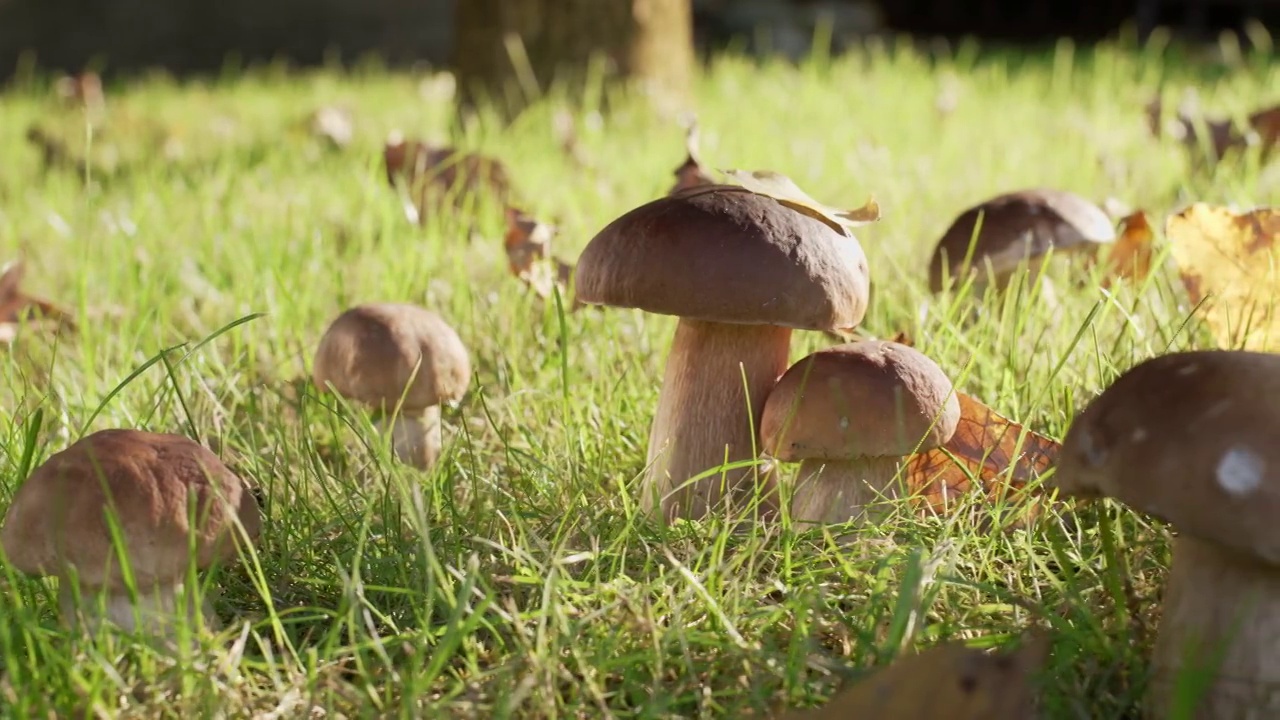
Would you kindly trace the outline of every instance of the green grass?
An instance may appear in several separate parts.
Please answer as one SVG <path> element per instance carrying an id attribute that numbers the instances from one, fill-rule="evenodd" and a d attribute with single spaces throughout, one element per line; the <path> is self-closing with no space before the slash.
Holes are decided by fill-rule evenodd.
<path id="1" fill-rule="evenodd" d="M 352 72 L 288 73 L 274 67 L 186 86 L 159 77 L 109 88 L 110 126 L 94 146 L 118 142 L 128 163 L 114 174 L 42 170 L 23 133 L 38 118 L 81 145 L 85 129 L 34 79 L 0 94 L 0 236 L 6 256 L 27 253 L 27 290 L 71 306 L 83 319 L 78 336 L 24 335 L 0 360 L 0 492 L 4 503 L 32 467 L 88 430 L 125 426 L 197 434 L 265 492 L 266 519 L 253 570 L 224 566 L 213 579 L 226 632 L 178 658 L 110 636 L 75 640 L 58 626 L 54 584 L 6 572 L 0 579 L 0 704 L 6 717 L 44 717 L 91 709 L 102 717 L 356 717 L 731 717 L 820 702 L 838 686 L 909 649 L 955 637 L 1000 646 L 1034 625 L 1053 629 L 1054 654 L 1043 692 L 1047 717 L 1135 717 L 1168 557 L 1164 528 L 1107 504 L 1002 534 L 978 529 L 965 516 L 919 519 L 906 510 L 848 543 L 841 528 L 798 532 L 785 526 L 735 532 L 721 518 L 662 529 L 636 515 L 634 498 L 674 318 L 626 310 L 582 311 L 562 318 L 507 275 L 499 212 L 480 217 L 483 239 L 468 243 L 452 224 L 408 225 L 381 174 L 380 143 L 392 127 L 482 150 L 508 162 L 528 210 L 561 225 L 558 251 L 570 259 L 612 217 L 664 193 L 683 154 L 681 127 L 620 96 L 603 118 L 587 107 L 574 110 L 592 171 L 573 166 L 552 134 L 554 94 L 503 130 L 489 115 L 461 129 L 442 102 L 419 96 L 416 78 L 368 67 Z M 870 259 L 877 294 L 864 328 L 882 337 L 906 329 L 964 390 L 1040 432 L 1061 439 L 1074 413 L 1119 372 L 1150 355 L 1208 344 L 1172 271 L 1110 290 L 1060 264 L 1057 310 L 1029 297 L 945 305 L 927 296 L 925 266 L 932 244 L 959 211 L 993 193 L 1029 185 L 1055 185 L 1100 200 L 1114 195 L 1161 218 L 1191 200 L 1248 205 L 1277 201 L 1280 173 L 1240 164 L 1195 176 L 1182 150 L 1147 137 L 1141 107 L 1156 88 L 1196 83 L 1207 106 L 1238 113 L 1275 98 L 1280 66 L 1250 56 L 1232 65 L 1117 47 L 1020 55 L 965 47 L 938 60 L 905 48 L 795 66 L 722 57 L 699 80 L 696 106 L 709 166 L 780 170 L 824 202 L 854 206 L 874 194 L 886 217 L 857 233 Z M 393 463 L 363 417 L 341 412 L 333 400 L 299 386 L 325 324 L 350 304 L 377 300 L 417 302 L 444 315 L 470 347 L 476 374 L 466 401 L 446 414 L 447 456 L 429 475 Z M 332 151 L 289 125 L 328 102 L 352 108 L 358 137 L 348 151 Z M 167 162 L 153 148 L 166 130 L 183 139 L 185 156 Z M 793 360 L 832 341 L 807 331 L 794 337 Z M 935 101 L 946 87 L 958 93 L 954 112 L 939 114 Z M 1103 515 L 1119 548 L 1104 552 Z M 169 347 L 164 359 L 112 391 Z"/>

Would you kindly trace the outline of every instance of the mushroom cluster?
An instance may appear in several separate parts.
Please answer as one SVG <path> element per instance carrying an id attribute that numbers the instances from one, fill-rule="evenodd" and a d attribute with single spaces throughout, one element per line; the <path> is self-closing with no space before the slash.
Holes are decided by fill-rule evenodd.
<path id="1" fill-rule="evenodd" d="M 893 341 L 867 340 L 822 349 L 796 362 L 780 379 L 767 400 L 760 425 L 763 449 L 778 461 L 800 461 L 791 503 L 791 517 L 799 523 L 841 523 L 862 517 L 870 505 L 879 499 L 892 500 L 900 496 L 898 478 L 903 462 L 913 455 L 945 444 L 955 432 L 960 419 L 960 406 L 951 381 L 936 363 L 915 349 Z"/>
<path id="2" fill-rule="evenodd" d="M 754 467 L 715 472 L 726 464 L 754 459 L 756 432 L 767 396 L 787 367 L 792 330 L 849 330 L 861 323 L 866 310 L 869 278 L 866 258 L 857 240 L 822 221 L 739 186 L 711 185 L 681 190 L 628 211 L 601 230 L 580 254 L 575 280 L 577 298 L 584 303 L 637 309 L 679 318 L 670 350 L 648 444 L 648 464 L 639 501 L 643 510 L 668 518 L 699 518 L 728 503 L 758 498 L 766 515 L 773 510 L 773 479 Z"/>
<path id="3" fill-rule="evenodd" d="M 1190 351 L 1160 356 L 1139 364 L 1124 373 L 1078 415 L 1066 435 L 1053 483 L 1064 495 L 1084 498 L 1108 497 L 1171 524 L 1176 533 L 1153 660 L 1154 672 L 1148 703 L 1154 719 L 1172 717 L 1174 685 L 1179 677 L 1208 677 L 1207 689 L 1193 716 L 1207 720 L 1280 716 L 1280 503 L 1280 450 L 1275 433 L 1280 421 L 1280 355 L 1242 351 Z"/>
<path id="4" fill-rule="evenodd" d="M 48 458 L 18 489 L 0 527 L 0 543 L 13 567 L 27 574 L 58 577 L 63 620 L 73 626 L 96 628 L 103 619 L 125 629 L 150 635 L 171 636 L 184 617 L 189 628 L 202 619 L 206 627 L 218 627 L 207 597 L 201 607 L 194 606 L 195 589 L 183 587 L 193 558 L 198 570 L 237 556 L 244 542 L 255 542 L 261 527 L 260 509 L 252 492 L 210 450 L 183 436 L 114 428 L 93 433 Z"/>

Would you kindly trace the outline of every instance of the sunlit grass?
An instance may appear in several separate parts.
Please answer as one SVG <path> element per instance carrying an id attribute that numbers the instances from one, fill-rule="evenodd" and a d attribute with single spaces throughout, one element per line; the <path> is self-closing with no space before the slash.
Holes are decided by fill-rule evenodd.
<path id="1" fill-rule="evenodd" d="M 674 319 L 632 311 L 586 309 L 565 317 L 508 277 L 496 211 L 480 219 L 484 238 L 469 242 L 453 222 L 409 225 L 382 176 L 380 145 L 390 129 L 457 142 L 507 161 L 526 209 L 561 226 L 556 251 L 571 259 L 610 218 L 665 192 L 683 155 L 681 125 L 621 96 L 603 116 L 590 107 L 573 109 L 590 170 L 574 167 L 553 134 L 554 95 L 504 129 L 489 115 L 462 129 L 442 101 L 418 93 L 418 78 L 380 72 L 290 74 L 270 69 L 191 86 L 157 78 L 108 89 L 109 123 L 88 154 L 116 142 L 126 161 L 109 177 L 92 167 L 44 172 L 23 134 L 37 119 L 83 150 L 86 128 L 35 81 L 0 95 L 0 239 L 8 256 L 26 253 L 29 290 L 69 305 L 83 320 L 77 337 L 25 336 L 0 360 L 4 496 L 38 463 L 88 430 L 127 426 L 197 434 L 264 491 L 266 521 L 253 568 L 223 568 L 217 608 L 228 629 L 196 654 L 175 659 L 112 636 L 74 641 L 58 627 L 53 584 L 6 573 L 0 580 L 0 706 L 9 717 L 67 716 L 77 707 L 125 717 L 306 716 L 310 708 L 359 717 L 712 717 L 817 703 L 842 681 L 892 659 L 902 648 L 959 636 L 999 645 L 1032 625 L 1052 627 L 1055 651 L 1044 695 L 1048 717 L 1121 717 L 1137 708 L 1167 553 L 1165 531 L 1130 513 L 1103 507 L 1002 534 L 976 529 L 962 517 L 918 519 L 907 511 L 839 546 L 843 532 L 758 528 L 741 534 L 719 519 L 662 530 L 634 514 L 637 483 Z M 927 295 L 925 266 L 933 243 L 960 210 L 997 192 L 1042 184 L 1077 191 L 1098 201 L 1113 195 L 1160 218 L 1191 199 L 1248 205 L 1277 201 L 1280 173 L 1238 164 L 1194 176 L 1181 149 L 1148 138 L 1141 107 L 1163 82 L 1170 93 L 1194 81 L 1205 104 L 1233 113 L 1261 104 L 1280 83 L 1278 66 L 1251 57 L 1235 67 L 1199 66 L 1171 52 L 1062 47 L 1039 56 L 977 52 L 971 46 L 938 60 L 905 48 L 795 66 L 724 57 L 699 82 L 696 107 L 708 166 L 776 169 L 828 204 L 855 206 L 874 194 L 886 217 L 858 233 L 870 259 L 877 294 L 864 328 L 883 337 L 903 329 L 966 391 L 1035 430 L 1060 439 L 1077 409 L 1119 372 L 1147 356 L 1207 344 L 1173 272 L 1106 291 L 1077 264 L 1060 263 L 1054 276 L 1062 303 L 1051 308 L 1032 293 L 949 304 Z M 467 400 L 445 415 L 446 456 L 429 475 L 394 464 L 366 420 L 300 384 L 325 324 L 354 302 L 415 301 L 445 316 L 469 346 L 477 374 Z M 323 103 L 351 107 L 357 124 L 354 146 L 335 152 L 292 126 Z M 796 333 L 793 360 L 831 341 L 819 333 Z M 1121 552 L 1106 557 L 1096 526 L 1105 512 Z M 168 347 L 172 374 L 156 362 L 103 403 L 125 379 Z M 158 147 L 171 134 L 183 151 L 170 161 Z M 195 344 L 248 317 L 192 353 Z"/>

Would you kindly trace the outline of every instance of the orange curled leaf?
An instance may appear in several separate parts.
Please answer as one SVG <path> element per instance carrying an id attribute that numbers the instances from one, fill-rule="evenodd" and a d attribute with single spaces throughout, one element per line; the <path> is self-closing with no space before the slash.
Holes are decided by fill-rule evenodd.
<path id="1" fill-rule="evenodd" d="M 838 694 L 825 705 L 814 709 L 793 711 L 780 716 L 777 720 L 844 720 L 880 718 L 898 720 L 1021 720 L 1034 716 L 1037 679 L 1047 660 L 1050 642 L 1043 633 L 1034 633 L 1015 650 L 987 652 L 956 642 L 945 643 L 897 660 Z"/>
<path id="2" fill-rule="evenodd" d="M 949 503 L 972 489 L 972 478 L 977 479 L 987 497 L 994 499 L 1009 491 L 1019 492 L 1032 480 L 1045 473 L 1056 460 L 1060 444 L 1042 435 L 1025 429 L 974 398 L 957 392 L 962 417 L 952 438 L 941 447 L 911 456 L 907 463 L 905 478 L 910 492 L 936 512 L 944 512 Z"/>
<path id="3" fill-rule="evenodd" d="M 1275 289 L 1280 283 L 1280 211 L 1266 207 L 1241 214 L 1226 208 L 1197 203 L 1167 219 L 1166 235 L 1190 301 L 1200 305 L 1201 315 L 1222 348 L 1267 351 L 1280 350 L 1280 314 Z"/>
<path id="4" fill-rule="evenodd" d="M 1124 217 L 1121 221 L 1122 231 L 1110 251 L 1104 286 L 1109 287 L 1114 278 L 1128 278 L 1136 282 L 1141 282 L 1150 274 L 1154 247 L 1154 234 L 1145 211 L 1139 210 Z"/>

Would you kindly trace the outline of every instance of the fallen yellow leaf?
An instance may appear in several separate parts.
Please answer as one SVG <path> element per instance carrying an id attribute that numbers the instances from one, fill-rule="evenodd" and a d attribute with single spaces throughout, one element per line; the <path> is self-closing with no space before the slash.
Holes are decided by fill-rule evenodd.
<path id="1" fill-rule="evenodd" d="M 1277 266 L 1277 247 L 1280 243 L 1280 212 L 1268 207 L 1242 213 L 1198 202 L 1166 221 L 1166 235 L 1191 302 L 1201 305 L 1201 313 L 1222 348 L 1268 351 L 1280 348 L 1280 318 L 1277 314 L 1277 291 L 1280 287 L 1280 270 Z"/>

